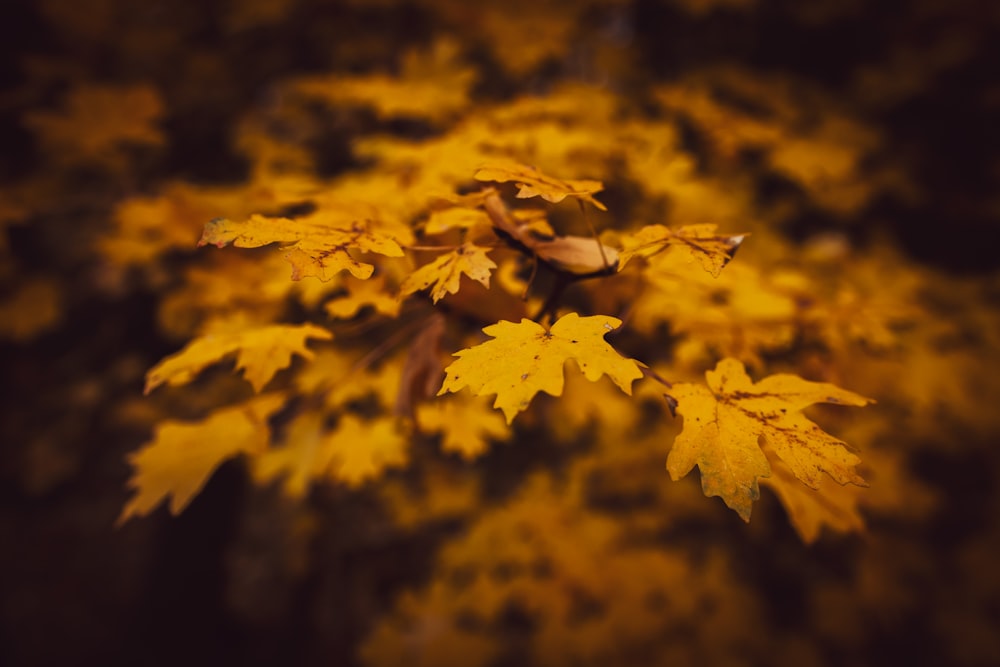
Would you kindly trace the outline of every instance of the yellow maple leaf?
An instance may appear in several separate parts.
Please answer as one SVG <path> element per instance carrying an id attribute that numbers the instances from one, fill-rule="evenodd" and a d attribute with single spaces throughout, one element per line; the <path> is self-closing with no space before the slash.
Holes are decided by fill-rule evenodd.
<path id="1" fill-rule="evenodd" d="M 453 251 L 439 257 L 431 263 L 421 267 L 407 277 L 400 287 L 400 295 L 408 295 L 432 286 L 431 295 L 434 304 L 449 293 L 454 294 L 459 291 L 461 274 L 464 274 L 481 283 L 484 287 L 489 288 L 490 272 L 498 266 L 485 255 L 490 249 L 466 243 Z"/>
<path id="2" fill-rule="evenodd" d="M 147 372 L 144 393 L 148 394 L 163 383 L 172 386 L 182 385 L 191 381 L 206 367 L 233 353 L 237 353 L 236 370 L 242 370 L 244 376 L 258 392 L 269 382 L 276 372 L 289 366 L 294 353 L 311 360 L 313 353 L 305 347 L 308 338 L 329 340 L 333 335 L 325 329 L 311 324 L 297 325 L 270 325 L 240 331 L 208 334 L 194 340 L 178 353 L 167 357 Z"/>
<path id="3" fill-rule="evenodd" d="M 784 507 L 793 526 L 803 541 L 808 544 L 815 542 L 824 526 L 841 533 L 863 531 L 865 524 L 859 510 L 862 489 L 855 485 L 838 485 L 828 479 L 821 479 L 819 488 L 813 489 L 799 481 L 789 469 L 766 444 L 762 447 L 771 466 L 771 477 L 761 478 L 761 483 L 772 489 Z"/>
<path id="4" fill-rule="evenodd" d="M 441 447 L 446 452 L 455 452 L 467 461 L 475 459 L 486 452 L 489 446 L 489 440 L 503 441 L 509 439 L 511 433 L 508 426 L 501 417 L 479 398 L 473 398 L 466 395 L 459 395 L 450 400 L 439 400 L 419 405 L 416 411 L 416 419 L 421 431 L 433 433 L 442 433 Z"/>
<path id="5" fill-rule="evenodd" d="M 408 438 L 400 432 L 398 420 L 391 417 L 381 417 L 367 422 L 349 414 L 341 417 L 333 431 L 325 430 L 323 414 L 308 412 L 294 420 L 288 430 L 287 444 L 261 453 L 254 458 L 253 474 L 258 481 L 265 482 L 281 477 L 284 492 L 292 497 L 303 497 L 311 481 L 327 478 L 340 481 L 353 488 L 379 476 L 386 468 L 404 466 L 408 461 Z"/>
<path id="6" fill-rule="evenodd" d="M 705 270 L 717 277 L 733 257 L 747 234 L 731 235 L 720 235 L 715 232 L 717 224 L 695 224 L 672 229 L 663 225 L 647 225 L 633 234 L 622 236 L 623 249 L 619 255 L 619 271 L 634 257 L 650 257 L 670 247 L 681 249 L 700 262 Z"/>
<path id="7" fill-rule="evenodd" d="M 119 526 L 133 516 L 147 514 L 170 495 L 170 512 L 175 515 L 182 511 L 202 488 L 216 468 L 226 460 L 240 454 L 253 454 L 266 449 L 270 438 L 267 418 L 283 406 L 286 399 L 282 394 L 269 394 L 253 398 L 243 403 L 217 410 L 201 421 L 187 422 L 168 420 L 157 425 L 153 440 L 129 456 L 134 471 L 128 485 L 137 492 L 127 503 L 117 521 Z"/>
<path id="8" fill-rule="evenodd" d="M 432 211 L 424 227 L 425 234 L 440 234 L 451 229 L 469 229 L 479 226 L 490 226 L 490 220 L 486 212 L 479 208 L 473 208 L 465 206 L 454 206 L 441 210 Z"/>
<path id="9" fill-rule="evenodd" d="M 356 260 L 348 251 L 371 252 L 392 257 L 402 256 L 403 252 L 393 235 L 374 228 L 366 221 L 356 220 L 346 225 L 338 220 L 331 220 L 327 215 L 320 213 L 297 219 L 253 215 L 245 221 L 239 222 L 220 218 L 210 221 L 205 227 L 198 246 L 213 244 L 220 248 L 230 244 L 244 248 L 259 247 L 273 243 L 287 244 L 285 257 L 293 266 L 292 279 L 297 280 L 310 275 L 326 282 L 343 269 L 360 279 L 368 279 L 374 271 L 373 265 Z"/>
<path id="10" fill-rule="evenodd" d="M 392 295 L 386 291 L 385 278 L 381 276 L 375 279 L 363 280 L 352 280 L 346 284 L 348 289 L 348 294 L 330 301 L 324 305 L 324 309 L 332 318 L 349 319 L 353 317 L 365 306 L 372 306 L 376 312 L 391 317 L 397 317 L 400 307 L 400 301 Z"/>
<path id="11" fill-rule="evenodd" d="M 759 498 L 758 478 L 771 476 L 771 467 L 758 441 L 762 438 L 796 478 L 812 488 L 818 488 L 824 472 L 841 484 L 867 485 L 855 469 L 861 460 L 845 447 L 845 443 L 829 435 L 798 411 L 813 403 L 830 403 L 862 407 L 872 400 L 828 383 L 811 382 L 790 374 L 775 374 L 753 384 L 739 360 L 728 358 L 719 362 L 714 370 L 706 372 L 707 387 L 693 384 L 676 384 L 671 387 L 668 398 L 673 409 L 684 417 L 684 428 L 674 442 L 667 460 L 667 469 L 674 480 L 682 478 L 697 464 L 700 470 L 705 496 L 719 496 L 747 522 L 750 517 L 752 502 Z"/>
<path id="12" fill-rule="evenodd" d="M 576 197 L 593 205 L 604 212 L 608 209 L 591 195 L 603 190 L 603 184 L 596 180 L 562 180 L 546 175 L 534 167 L 506 162 L 491 162 L 483 165 L 475 172 L 474 178 L 481 181 L 509 182 L 514 181 L 519 189 L 517 198 L 526 198 L 539 196 L 548 201 L 555 203 L 563 201 L 567 196 Z"/>
<path id="13" fill-rule="evenodd" d="M 564 380 L 563 367 L 568 358 L 574 359 L 587 379 L 594 381 L 606 373 L 625 394 L 631 394 L 631 383 L 643 375 L 636 362 L 623 357 L 604 340 L 604 335 L 618 328 L 622 321 L 609 316 L 580 317 L 576 312 L 561 317 L 548 331 L 538 323 L 523 318 L 518 324 L 504 320 L 484 328 L 483 332 L 495 338 L 479 345 L 454 353 L 459 359 L 446 368 L 446 378 L 438 394 L 458 391 L 467 386 L 478 396 L 497 394 L 493 407 L 502 409 L 509 425 L 517 413 L 527 408 L 535 394 L 541 391 L 554 396 L 562 395 Z"/>

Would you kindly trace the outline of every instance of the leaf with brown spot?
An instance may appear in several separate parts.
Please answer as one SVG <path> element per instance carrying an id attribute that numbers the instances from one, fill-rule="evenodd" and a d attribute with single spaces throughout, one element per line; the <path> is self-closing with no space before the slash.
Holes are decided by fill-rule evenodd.
<path id="1" fill-rule="evenodd" d="M 790 374 L 772 375 L 754 385 L 739 360 L 728 358 L 719 362 L 714 370 L 706 372 L 707 385 L 674 384 L 668 394 L 677 403 L 676 412 L 684 417 L 683 432 L 676 438 L 667 460 L 667 469 L 674 480 L 682 478 L 697 464 L 701 474 L 705 496 L 719 496 L 747 522 L 750 518 L 752 503 L 759 498 L 758 478 L 771 476 L 771 468 L 758 442 L 761 438 L 797 479 L 814 489 L 818 488 L 825 472 L 840 484 L 867 485 L 855 469 L 861 460 L 843 442 L 829 435 L 798 411 L 813 403 L 830 403 L 862 407 L 872 400 L 828 383 L 811 382 Z"/>

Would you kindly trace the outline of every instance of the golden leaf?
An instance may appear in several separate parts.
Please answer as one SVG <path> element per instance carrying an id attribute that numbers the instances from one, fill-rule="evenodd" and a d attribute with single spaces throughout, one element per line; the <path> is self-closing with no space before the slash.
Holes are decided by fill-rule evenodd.
<path id="1" fill-rule="evenodd" d="M 333 335 L 325 329 L 311 324 L 299 325 L 270 325 L 242 331 L 210 334 L 195 339 L 181 351 L 162 360 L 147 373 L 144 393 L 148 394 L 157 387 L 165 383 L 171 386 L 183 385 L 189 382 L 206 367 L 233 353 L 237 353 L 236 369 L 243 371 L 244 376 L 258 392 L 269 382 L 276 372 L 289 366 L 294 353 L 311 360 L 313 353 L 306 348 L 306 340 L 310 338 L 329 340 Z"/>
<path id="2" fill-rule="evenodd" d="M 496 394 L 494 407 L 502 409 L 509 425 L 517 413 L 527 408 L 535 394 L 541 391 L 554 396 L 561 396 L 564 381 L 563 368 L 567 359 L 573 358 L 588 380 L 594 381 L 606 373 L 625 394 L 631 394 L 631 383 L 643 375 L 635 361 L 623 357 L 604 340 L 604 335 L 618 328 L 622 321 L 608 316 L 581 317 L 574 312 L 561 317 L 548 332 L 538 323 L 523 318 L 519 324 L 503 320 L 482 330 L 495 338 L 472 348 L 459 351 L 454 356 L 461 357 L 446 368 L 446 378 L 438 394 L 458 391 L 467 386 L 478 396 Z"/>
<path id="3" fill-rule="evenodd" d="M 608 209 L 591 195 L 603 190 L 603 184 L 596 180 L 562 180 L 544 174 L 535 168 L 515 163 L 493 162 L 482 165 L 474 174 L 476 180 L 502 182 L 514 181 L 519 189 L 517 198 L 526 198 L 539 196 L 548 201 L 555 203 L 563 201 L 567 196 L 576 197 L 593 205 L 604 212 Z"/>
<path id="4" fill-rule="evenodd" d="M 502 441 L 509 439 L 511 432 L 504 420 L 481 399 L 462 395 L 457 395 L 449 400 L 439 400 L 419 405 L 416 412 L 416 421 L 421 431 L 442 434 L 441 448 L 446 452 L 455 452 L 467 461 L 475 459 L 485 453 L 489 446 L 489 440 Z"/>
<path id="5" fill-rule="evenodd" d="M 137 492 L 127 503 L 117 521 L 119 525 L 133 516 L 148 514 L 167 497 L 171 495 L 169 507 L 172 514 L 178 514 L 204 486 L 208 479 L 222 462 L 239 454 L 253 454 L 265 450 L 271 437 L 266 419 L 283 406 L 286 398 L 279 394 L 270 394 L 251 399 L 241 404 L 217 410 L 201 421 L 187 422 L 169 420 L 157 425 L 153 440 L 129 456 L 134 471 L 128 485 Z"/>
<path id="6" fill-rule="evenodd" d="M 254 215 L 242 222 L 219 219 L 211 220 L 205 227 L 198 246 L 213 244 L 220 248 L 230 244 L 244 248 L 260 247 L 274 242 L 288 244 L 285 256 L 293 266 L 292 279 L 297 280 L 310 275 L 324 281 L 329 280 L 337 273 L 345 269 L 359 279 L 368 279 L 374 270 L 374 265 L 361 262 L 352 257 L 349 251 L 370 252 L 392 257 L 402 256 L 403 252 L 394 236 L 372 227 L 367 221 L 355 220 L 346 228 L 333 226 L 341 222 L 330 220 L 326 214 L 319 213 L 301 219 L 276 218 Z"/>
<path id="7" fill-rule="evenodd" d="M 253 475 L 261 483 L 282 477 L 282 488 L 290 497 L 302 497 L 308 489 L 309 483 L 315 480 L 330 479 L 343 482 L 351 487 L 357 487 L 366 481 L 378 477 L 386 468 L 404 466 L 408 460 L 408 439 L 399 429 L 398 421 L 390 417 L 382 417 L 369 421 L 364 421 L 353 415 L 343 415 L 332 432 L 325 429 L 323 416 L 315 411 L 298 416 L 290 425 L 285 445 L 267 450 L 254 459 Z"/>
<path id="8" fill-rule="evenodd" d="M 821 479 L 819 488 L 813 489 L 798 480 L 785 464 L 777 457 L 765 443 L 762 447 L 771 466 L 771 477 L 761 478 L 761 483 L 773 490 L 784 507 L 793 526 L 805 543 L 813 543 L 818 537 L 823 526 L 840 533 L 863 531 L 865 524 L 859 510 L 862 489 L 855 485 L 838 485 L 828 479 Z"/>
<path id="9" fill-rule="evenodd" d="M 693 384 L 674 384 L 667 399 L 684 418 L 684 428 L 673 444 L 667 460 L 667 469 L 674 480 L 682 478 L 697 464 L 701 474 L 705 496 L 719 496 L 747 522 L 750 517 L 752 502 L 759 497 L 758 478 L 771 476 L 771 468 L 758 442 L 761 437 L 796 478 L 812 488 L 818 488 L 825 472 L 840 484 L 867 485 L 854 468 L 861 460 L 845 447 L 845 443 L 827 434 L 798 411 L 814 403 L 830 403 L 862 407 L 874 401 L 828 383 L 811 382 L 790 374 L 772 375 L 754 385 L 739 361 L 727 358 L 718 363 L 715 370 L 706 372 L 707 387 Z"/>
<path id="10" fill-rule="evenodd" d="M 648 225 L 633 234 L 623 236 L 621 240 L 624 248 L 619 255 L 619 271 L 634 257 L 650 257 L 670 247 L 681 249 L 700 262 L 705 270 L 717 277 L 733 257 L 747 234 L 731 235 L 719 235 L 715 233 L 717 224 L 695 224 L 674 229 L 661 225 Z"/>
<path id="11" fill-rule="evenodd" d="M 498 266 L 485 255 L 490 250 L 470 243 L 466 243 L 457 249 L 418 269 L 404 280 L 400 288 L 400 295 L 408 295 L 432 286 L 431 297 L 435 304 L 448 293 L 455 294 L 459 291 L 461 274 L 464 274 L 488 288 L 491 270 Z"/>
<path id="12" fill-rule="evenodd" d="M 385 280 L 381 275 L 378 279 L 358 280 L 353 279 L 346 283 L 349 292 L 346 296 L 334 299 L 325 304 L 324 308 L 331 317 L 343 319 L 349 319 L 353 317 L 365 306 L 371 306 L 376 312 L 389 317 L 395 317 L 399 314 L 400 303 L 398 299 L 386 291 Z"/>

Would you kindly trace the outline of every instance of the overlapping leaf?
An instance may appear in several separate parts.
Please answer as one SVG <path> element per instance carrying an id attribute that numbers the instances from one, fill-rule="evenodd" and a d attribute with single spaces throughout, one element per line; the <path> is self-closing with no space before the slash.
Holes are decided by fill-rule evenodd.
<path id="1" fill-rule="evenodd" d="M 350 252 L 371 252 L 391 257 L 403 256 L 402 249 L 394 236 L 376 228 L 365 220 L 358 219 L 343 227 L 342 220 L 331 220 L 321 213 L 306 218 L 292 219 L 280 217 L 271 218 L 256 214 L 242 222 L 220 219 L 212 220 L 205 227 L 198 246 L 213 244 L 220 248 L 229 244 L 245 248 L 259 247 L 273 243 L 286 244 L 286 257 L 293 267 L 292 280 L 299 280 L 310 275 L 325 282 L 344 269 L 359 279 L 369 279 L 375 266 L 355 259 Z"/>
<path id="2" fill-rule="evenodd" d="M 408 438 L 400 430 L 397 420 L 389 416 L 367 421 L 352 415 L 343 415 L 332 432 L 325 429 L 322 414 L 311 411 L 293 421 L 285 445 L 273 448 L 255 458 L 253 472 L 258 481 L 267 482 L 280 478 L 285 492 L 292 497 L 303 497 L 312 481 L 326 479 L 342 482 L 350 487 L 357 487 L 383 473 L 386 468 L 404 466 L 408 460 Z"/>
<path id="3" fill-rule="evenodd" d="M 475 173 L 475 179 L 482 181 L 507 182 L 513 180 L 519 189 L 517 198 L 526 198 L 539 196 L 548 201 L 555 203 L 561 202 L 567 197 L 574 197 L 592 204 L 600 210 L 607 211 L 606 207 L 591 195 L 603 190 L 603 184 L 596 180 L 562 180 L 547 175 L 533 167 L 514 163 L 492 162 L 482 165 Z"/>
<path id="4" fill-rule="evenodd" d="M 867 484 L 855 469 L 861 460 L 843 442 L 829 435 L 798 411 L 813 403 L 830 403 L 862 407 L 872 400 L 828 383 L 811 382 L 790 374 L 772 375 L 754 385 L 739 360 L 723 359 L 713 371 L 706 372 L 707 386 L 691 384 L 676 384 L 670 389 L 668 398 L 678 414 L 684 416 L 684 428 L 674 443 L 667 460 L 667 469 L 674 480 L 681 479 L 697 464 L 706 496 L 719 496 L 745 520 L 749 521 L 752 503 L 759 498 L 758 479 L 771 476 L 771 468 L 758 442 L 761 438 L 797 479 L 814 489 L 818 487 L 825 473 L 841 484 Z"/>
<path id="5" fill-rule="evenodd" d="M 686 252 L 693 258 L 700 262 L 705 270 L 717 277 L 733 257 L 747 234 L 731 235 L 720 235 L 716 233 L 717 224 L 695 224 L 674 229 L 661 225 L 649 225 L 642 228 L 635 233 L 621 237 L 623 248 L 619 256 L 619 271 L 634 257 L 648 258 L 669 248 L 676 248 Z"/>
<path id="6" fill-rule="evenodd" d="M 162 384 L 173 386 L 183 385 L 191 381 L 205 368 L 218 362 L 232 353 L 237 353 L 236 369 L 243 371 L 244 376 L 258 392 L 269 382 L 276 372 L 289 366 L 293 353 L 309 359 L 314 355 L 306 346 L 307 339 L 329 340 L 333 335 L 325 329 L 311 324 L 297 325 L 272 325 L 237 331 L 208 334 L 194 340 L 179 352 L 164 359 L 147 372 L 144 392 L 147 394 Z"/>
<path id="7" fill-rule="evenodd" d="M 622 321 L 608 316 L 581 317 L 574 312 L 561 317 L 548 331 L 538 323 L 523 318 L 519 324 L 503 320 L 482 330 L 494 339 L 454 354 L 460 358 L 446 368 L 446 378 L 438 394 L 456 392 L 467 386 L 478 396 L 496 394 L 494 407 L 502 410 L 509 424 L 517 413 L 526 409 L 537 392 L 541 391 L 557 397 L 562 394 L 564 379 L 564 363 L 573 358 L 588 380 L 594 381 L 606 373 L 625 394 L 631 394 L 631 383 L 643 375 L 635 361 L 623 357 L 604 340 L 604 335 L 618 328 Z"/>

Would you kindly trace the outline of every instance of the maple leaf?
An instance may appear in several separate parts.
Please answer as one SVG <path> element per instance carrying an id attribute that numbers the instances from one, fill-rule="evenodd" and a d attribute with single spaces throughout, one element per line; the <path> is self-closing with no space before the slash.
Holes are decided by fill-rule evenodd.
<path id="1" fill-rule="evenodd" d="M 226 460 L 240 454 L 253 454 L 266 450 L 270 437 L 267 419 L 284 405 L 286 397 L 277 393 L 253 398 L 241 404 L 217 410 L 201 421 L 187 422 L 168 420 L 156 425 L 154 439 L 128 457 L 135 470 L 128 485 L 137 492 L 127 503 L 117 521 L 119 526 L 133 516 L 147 514 L 170 495 L 170 512 L 175 515 L 182 511 L 202 488 L 216 468 Z"/>
<path id="2" fill-rule="evenodd" d="M 478 208 L 473 208 L 462 206 L 455 206 L 445 209 L 431 212 L 424 228 L 426 234 L 439 234 L 452 229 L 469 229 L 477 226 L 490 225 L 490 220 L 486 212 Z"/>
<path id="3" fill-rule="evenodd" d="M 400 432 L 398 420 L 391 417 L 380 417 L 367 422 L 351 414 L 342 416 L 333 431 L 325 431 L 323 415 L 313 412 L 296 418 L 290 427 L 286 446 L 271 448 L 255 457 L 253 471 L 257 480 L 263 483 L 282 476 L 284 492 L 293 497 L 302 497 L 308 489 L 308 483 L 313 480 L 326 478 L 344 482 L 347 486 L 355 488 L 381 474 L 386 468 L 404 466 L 408 460 L 408 438 Z"/>
<path id="4" fill-rule="evenodd" d="M 564 380 L 563 368 L 567 359 L 574 359 L 587 379 L 593 382 L 606 373 L 625 394 L 631 395 L 631 383 L 642 375 L 636 361 L 623 357 L 604 340 L 604 335 L 618 328 L 622 321 L 610 316 L 581 317 L 576 313 L 569 313 L 558 320 L 548 331 L 536 322 L 526 319 L 517 324 L 504 320 L 484 328 L 483 332 L 495 338 L 479 345 L 454 353 L 459 359 L 445 369 L 446 378 L 437 395 L 458 391 L 467 386 L 478 396 L 497 394 L 493 407 L 502 409 L 509 425 L 517 413 L 527 408 L 535 394 L 541 391 L 554 396 L 562 395 Z"/>
<path id="5" fill-rule="evenodd" d="M 684 425 L 667 458 L 667 469 L 674 481 L 682 478 L 697 464 L 701 474 L 705 496 L 719 496 L 747 522 L 750 517 L 752 502 L 759 497 L 758 478 L 771 476 L 771 468 L 759 444 L 761 438 L 797 479 L 814 489 L 818 488 L 825 472 L 840 484 L 867 485 L 854 468 L 861 460 L 845 447 L 845 443 L 827 434 L 798 411 L 813 403 L 830 403 L 862 407 L 872 400 L 828 383 L 811 382 L 790 374 L 773 374 L 754 385 L 739 360 L 728 358 L 719 362 L 714 370 L 706 372 L 707 386 L 691 384 L 674 384 L 668 396 L 673 409 L 684 417 Z"/>
<path id="6" fill-rule="evenodd" d="M 434 285 L 431 291 L 431 298 L 435 303 L 449 293 L 454 294 L 458 292 L 462 273 L 481 283 L 484 287 L 489 288 L 490 272 L 498 266 L 486 256 L 488 249 L 467 242 L 455 250 L 418 269 L 404 280 L 400 288 L 400 295 L 408 295 Z"/>
<path id="7" fill-rule="evenodd" d="M 619 271 L 634 257 L 650 257 L 670 247 L 682 249 L 699 261 L 705 270 L 717 277 L 733 257 L 747 234 L 731 235 L 719 235 L 715 233 L 717 224 L 695 224 L 674 229 L 661 225 L 648 225 L 633 234 L 623 236 L 621 240 L 624 248 L 619 255 Z"/>
<path id="8" fill-rule="evenodd" d="M 859 503 L 862 489 L 855 485 L 837 485 L 831 480 L 822 478 L 819 488 L 813 489 L 799 481 L 782 461 L 776 457 L 766 443 L 762 448 L 767 456 L 772 475 L 761 479 L 761 483 L 773 490 L 786 510 L 790 521 L 804 542 L 809 545 L 817 540 L 824 525 L 837 532 L 858 532 L 864 530 L 864 521 L 859 512 Z"/>
<path id="9" fill-rule="evenodd" d="M 311 360 L 313 353 L 306 348 L 306 340 L 310 338 L 329 340 L 333 335 L 325 329 L 311 324 L 298 325 L 272 325 L 233 332 L 227 332 L 204 335 L 190 342 L 183 350 L 163 360 L 147 372 L 144 393 L 148 394 L 162 384 L 176 386 L 188 383 L 206 367 L 233 353 L 237 353 L 236 370 L 242 370 L 244 376 L 258 392 L 269 382 L 276 372 L 289 366 L 294 353 Z"/>
<path id="10" fill-rule="evenodd" d="M 360 279 L 368 279 L 374 271 L 373 265 L 356 260 L 348 251 L 372 252 L 391 257 L 403 256 L 403 251 L 394 237 L 361 220 L 352 221 L 346 228 L 334 226 L 343 222 L 333 221 L 320 213 L 300 219 L 272 218 L 255 214 L 245 221 L 239 222 L 218 218 L 206 224 L 198 246 L 213 244 L 220 248 L 230 244 L 244 248 L 253 248 L 275 243 L 287 244 L 285 256 L 293 267 L 292 281 L 311 276 L 327 281 L 343 269 Z"/>
<path id="11" fill-rule="evenodd" d="M 511 434 L 509 427 L 497 413 L 491 410 L 481 399 L 461 395 L 449 400 L 440 400 L 419 405 L 416 412 L 417 422 L 422 431 L 432 433 L 442 433 L 441 447 L 444 451 L 458 453 L 465 461 L 473 460 L 487 451 L 490 439 L 499 441 L 508 440 Z"/>
<path id="12" fill-rule="evenodd" d="M 515 163 L 492 162 L 483 165 L 475 172 L 474 178 L 481 181 L 507 182 L 514 181 L 519 189 L 517 198 L 526 198 L 539 196 L 548 201 L 555 203 L 561 202 L 568 196 L 576 197 L 593 205 L 600 210 L 607 211 L 606 207 L 591 196 L 603 189 L 603 184 L 596 180 L 561 180 L 544 174 L 535 168 Z"/>
<path id="13" fill-rule="evenodd" d="M 349 295 L 334 299 L 325 304 L 324 308 L 331 317 L 346 319 L 353 318 L 364 306 L 372 306 L 376 312 L 389 317 L 397 317 L 401 305 L 398 299 L 386 292 L 385 278 L 381 276 L 375 279 L 363 280 L 353 280 L 347 284 Z"/>

